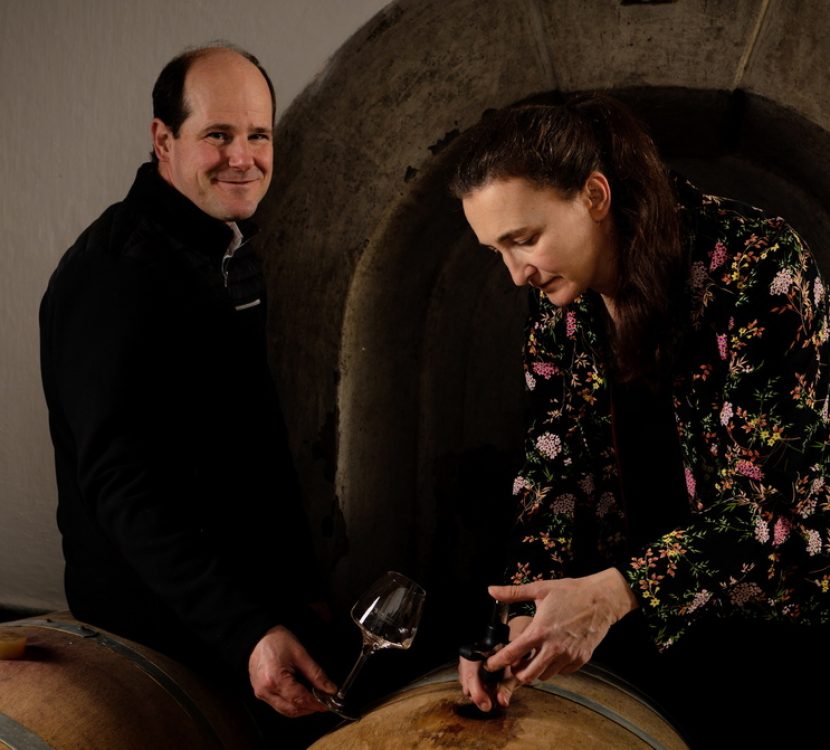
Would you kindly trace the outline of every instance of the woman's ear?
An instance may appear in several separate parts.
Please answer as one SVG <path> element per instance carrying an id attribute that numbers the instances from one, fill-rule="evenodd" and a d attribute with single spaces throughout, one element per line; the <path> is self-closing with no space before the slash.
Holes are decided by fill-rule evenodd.
<path id="1" fill-rule="evenodd" d="M 608 215 L 610 211 L 612 198 L 610 185 L 604 174 L 598 171 L 594 171 L 588 177 L 583 188 L 583 193 L 590 213 L 593 219 L 598 222 L 604 220 Z"/>

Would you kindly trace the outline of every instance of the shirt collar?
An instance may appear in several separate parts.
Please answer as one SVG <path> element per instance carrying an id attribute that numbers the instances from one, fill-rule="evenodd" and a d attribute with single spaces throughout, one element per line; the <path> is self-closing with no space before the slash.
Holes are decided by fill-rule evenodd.
<path id="1" fill-rule="evenodd" d="M 138 170 L 135 181 L 128 195 L 128 200 L 136 201 L 147 209 L 150 218 L 162 225 L 166 233 L 170 235 L 184 245 L 192 246 L 212 257 L 220 259 L 234 240 L 235 232 L 228 224 L 207 214 L 160 176 L 156 164 L 149 162 L 142 165 Z M 256 225 L 248 220 L 239 220 L 236 224 L 241 237 L 240 244 L 246 241 L 258 231 Z"/>

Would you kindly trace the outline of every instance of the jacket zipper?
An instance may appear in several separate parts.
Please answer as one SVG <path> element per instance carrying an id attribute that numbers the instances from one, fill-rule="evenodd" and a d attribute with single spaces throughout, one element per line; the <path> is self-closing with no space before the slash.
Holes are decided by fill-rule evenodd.
<path id="1" fill-rule="evenodd" d="M 225 288 L 228 288 L 229 282 L 229 265 L 235 254 L 238 250 L 248 242 L 248 239 L 243 239 L 243 241 L 231 251 L 226 251 L 221 262 L 221 272 L 223 279 Z"/>
<path id="2" fill-rule="evenodd" d="M 230 262 L 233 257 L 233 253 L 226 252 L 222 259 L 221 264 L 221 272 L 223 277 L 224 283 L 224 287 L 228 289 L 229 279 L 229 266 Z"/>

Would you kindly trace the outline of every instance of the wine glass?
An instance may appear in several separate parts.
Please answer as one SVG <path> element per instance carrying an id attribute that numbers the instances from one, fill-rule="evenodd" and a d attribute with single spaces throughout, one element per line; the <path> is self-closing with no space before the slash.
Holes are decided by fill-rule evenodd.
<path id="1" fill-rule="evenodd" d="M 333 695 L 313 691 L 316 698 L 330 710 L 346 719 L 355 719 L 346 712 L 346 700 L 348 692 L 369 656 L 382 649 L 388 648 L 409 649 L 417 631 L 426 594 L 422 587 L 402 574 L 394 571 L 389 571 L 376 581 L 354 604 L 351 611 L 352 618 L 361 630 L 363 643 L 361 653 L 339 690 Z"/>

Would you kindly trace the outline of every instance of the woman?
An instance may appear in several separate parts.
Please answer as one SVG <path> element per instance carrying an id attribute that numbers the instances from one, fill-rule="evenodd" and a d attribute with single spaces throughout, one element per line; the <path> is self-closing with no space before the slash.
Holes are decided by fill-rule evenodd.
<path id="1" fill-rule="evenodd" d="M 733 201 L 705 195 L 667 171 L 648 135 L 621 103 L 599 95 L 577 98 L 563 106 L 525 106 L 494 112 L 465 136 L 453 188 L 480 243 L 501 255 L 515 284 L 533 286 L 525 352 L 525 377 L 533 405 L 524 466 L 513 487 L 519 506 L 507 586 L 491 587 L 492 597 L 512 603 L 511 642 L 487 661 L 486 670 L 507 669 L 500 683 L 489 688 L 474 662 L 460 661 L 463 691 L 483 710 L 507 705 L 515 685 L 576 670 L 595 656 L 656 697 L 697 747 L 718 746 L 730 733 L 746 741 L 755 727 L 761 743 L 773 736 L 764 695 L 789 713 L 777 725 L 785 737 L 797 736 L 817 716 L 807 704 L 812 693 L 800 679 L 813 667 L 828 665 L 827 624 L 830 620 L 830 491 L 828 487 L 828 310 L 824 285 L 814 260 L 796 233 L 781 219 Z M 719 720 L 728 725 L 714 734 L 708 725 Z"/>

